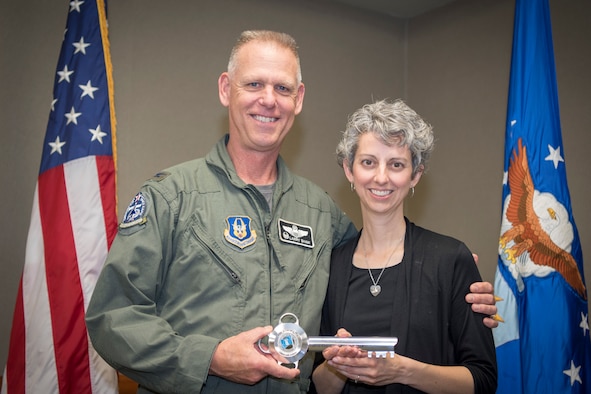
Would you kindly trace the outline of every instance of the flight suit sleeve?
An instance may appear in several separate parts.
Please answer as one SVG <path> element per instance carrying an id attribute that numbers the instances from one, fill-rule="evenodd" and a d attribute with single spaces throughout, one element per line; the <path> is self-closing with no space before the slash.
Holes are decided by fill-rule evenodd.
<path id="1" fill-rule="evenodd" d="M 333 201 L 333 211 L 332 215 L 333 219 L 333 232 L 334 236 L 333 241 L 333 249 L 339 246 L 350 239 L 357 235 L 358 231 L 348 215 L 346 215 Z"/>
<path id="2" fill-rule="evenodd" d="M 160 317 L 157 304 L 167 273 L 167 267 L 172 261 L 176 219 L 177 214 L 173 199 L 165 197 L 161 191 L 147 185 L 134 198 L 123 218 L 104 267 L 101 273 L 87 310 L 86 321 L 89 335 L 96 351 L 113 367 L 152 391 L 174 393 L 199 392 L 207 377 L 212 356 L 219 342 L 216 338 L 199 335 L 182 336 L 173 329 L 168 322 Z"/>

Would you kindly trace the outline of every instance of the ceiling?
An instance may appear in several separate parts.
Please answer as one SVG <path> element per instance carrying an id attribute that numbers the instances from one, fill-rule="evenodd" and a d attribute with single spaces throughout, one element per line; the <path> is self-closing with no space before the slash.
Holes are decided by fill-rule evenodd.
<path id="1" fill-rule="evenodd" d="M 358 8 L 375 11 L 391 16 L 399 18 L 411 18 L 440 7 L 452 2 L 456 0 L 330 0 L 337 2 L 350 5 Z"/>

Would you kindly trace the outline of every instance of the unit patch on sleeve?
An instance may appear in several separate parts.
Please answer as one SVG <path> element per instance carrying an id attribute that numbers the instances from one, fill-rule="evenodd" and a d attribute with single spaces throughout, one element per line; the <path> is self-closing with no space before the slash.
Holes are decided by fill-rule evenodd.
<path id="1" fill-rule="evenodd" d="M 170 172 L 157 172 L 153 177 L 148 180 L 151 181 L 159 182 L 166 178 L 170 175 Z"/>
<path id="2" fill-rule="evenodd" d="M 136 225 L 143 224 L 147 221 L 146 217 L 147 209 L 146 199 L 140 191 L 132 200 L 125 212 L 123 219 L 119 226 L 122 229 L 131 227 Z"/>
<path id="3" fill-rule="evenodd" d="M 251 218 L 247 216 L 230 216 L 226 218 L 227 226 L 224 232 L 225 239 L 231 244 L 243 249 L 255 243 L 257 236 L 256 231 L 251 229 Z"/>
<path id="4" fill-rule="evenodd" d="M 308 248 L 313 248 L 314 246 L 313 232 L 311 227 L 300 224 L 293 223 L 279 218 L 278 222 L 280 241 L 297 245 Z"/>

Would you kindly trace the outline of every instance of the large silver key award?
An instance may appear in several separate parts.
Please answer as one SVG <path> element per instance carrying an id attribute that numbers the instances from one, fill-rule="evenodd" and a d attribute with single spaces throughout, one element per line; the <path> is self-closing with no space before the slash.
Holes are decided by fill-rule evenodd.
<path id="1" fill-rule="evenodd" d="M 368 357 L 383 358 L 389 356 L 394 357 L 394 348 L 398 341 L 398 337 L 345 337 L 311 336 L 309 337 L 299 324 L 299 320 L 295 314 L 291 313 L 285 313 L 279 319 L 279 323 L 267 337 L 267 347 L 259 339 L 258 344 L 259 349 L 266 354 L 270 354 L 277 359 L 279 364 L 295 364 L 296 369 L 299 362 L 304 356 L 307 351 L 321 351 L 330 346 L 355 346 L 368 352 Z"/>

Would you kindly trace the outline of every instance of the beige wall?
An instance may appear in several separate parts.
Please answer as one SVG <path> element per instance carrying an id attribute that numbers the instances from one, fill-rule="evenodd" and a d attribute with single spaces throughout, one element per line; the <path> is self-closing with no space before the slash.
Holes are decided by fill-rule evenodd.
<path id="1" fill-rule="evenodd" d="M 504 151 L 505 121 L 513 30 L 513 1 L 462 1 L 415 19 L 410 24 L 408 50 L 409 71 L 408 82 L 408 102 L 433 125 L 436 137 L 436 146 L 429 171 L 415 190 L 420 201 L 408 205 L 409 215 L 427 227 L 461 238 L 481 258 L 479 267 L 483 276 L 492 281 L 496 267 L 501 214 L 501 203 Z"/>
<path id="2" fill-rule="evenodd" d="M 460 238 L 481 255 L 480 269 L 486 280 L 493 281 L 499 228 L 504 128 L 512 30 L 513 0 L 461 1 L 407 22 L 318 1 L 261 0 L 183 1 L 127 0 L 108 4 L 118 126 L 119 174 L 119 209 L 121 213 L 144 179 L 164 167 L 205 154 L 226 129 L 227 117 L 217 98 L 217 77 L 225 68 L 230 48 L 239 32 L 248 28 L 269 28 L 292 33 L 300 45 L 304 80 L 307 88 L 304 110 L 287 140 L 283 154 L 293 170 L 321 184 L 359 224 L 357 202 L 334 160 L 333 150 L 348 113 L 374 98 L 403 97 L 434 126 L 439 140 L 431 167 L 408 206 L 408 214 L 416 223 Z M 0 0 L 0 126 L 5 141 L 0 147 L 1 178 L 0 211 L 3 224 L 0 239 L 0 367 L 5 363 L 13 308 L 23 262 L 31 206 L 51 97 L 53 79 L 68 6 L 40 0 L 25 2 Z M 584 252 L 591 243 L 591 230 L 585 201 L 591 186 L 583 171 L 590 168 L 591 118 L 589 104 L 591 57 L 588 49 L 591 27 L 584 18 L 591 10 L 591 4 L 585 0 L 551 1 L 564 141 L 572 199 Z M 587 263 L 587 284 L 591 269 Z"/>
<path id="3" fill-rule="evenodd" d="M 422 199 L 407 205 L 410 216 L 425 226 L 460 238 L 481 257 L 480 270 L 485 279 L 494 280 L 500 224 L 505 122 L 513 27 L 513 1 L 482 0 L 478 1 L 462 0 L 444 8 L 412 20 L 409 27 L 407 97 L 409 104 L 430 121 L 436 131 L 437 143 L 430 170 L 416 189 L 416 196 Z M 589 171 L 591 167 L 591 100 L 588 95 L 591 88 L 591 53 L 590 49 L 591 29 L 588 18 L 591 3 L 587 1 L 550 1 L 564 148 L 571 201 L 584 255 L 588 258 L 585 265 L 586 283 L 591 283 L 591 234 L 590 211 L 587 205 L 591 191 Z"/>

